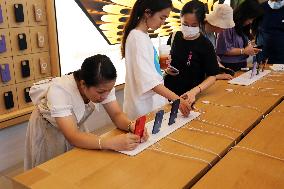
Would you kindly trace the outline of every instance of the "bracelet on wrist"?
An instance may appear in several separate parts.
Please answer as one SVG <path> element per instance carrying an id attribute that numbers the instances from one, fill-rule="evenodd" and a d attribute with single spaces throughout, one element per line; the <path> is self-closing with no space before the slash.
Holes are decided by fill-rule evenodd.
<path id="1" fill-rule="evenodd" d="M 241 48 L 240 50 L 240 54 L 243 55 L 244 53 L 244 48 Z"/>
<path id="2" fill-rule="evenodd" d="M 131 133 L 132 133 L 131 129 L 131 125 L 135 122 L 134 121 L 130 121 L 127 126 L 127 131 Z"/>

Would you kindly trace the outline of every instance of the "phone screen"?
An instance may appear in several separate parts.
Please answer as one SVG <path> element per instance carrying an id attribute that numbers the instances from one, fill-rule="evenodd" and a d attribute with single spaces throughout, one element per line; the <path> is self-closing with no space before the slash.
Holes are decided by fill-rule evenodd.
<path id="1" fill-rule="evenodd" d="M 261 49 L 263 49 L 263 45 L 258 45 L 254 46 L 254 48 Z"/>

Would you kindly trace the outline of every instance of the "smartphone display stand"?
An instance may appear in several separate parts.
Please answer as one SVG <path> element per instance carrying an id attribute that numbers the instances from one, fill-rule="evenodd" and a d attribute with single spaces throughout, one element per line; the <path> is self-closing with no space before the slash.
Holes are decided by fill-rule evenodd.
<path id="1" fill-rule="evenodd" d="M 159 141 L 175 131 L 180 128 L 187 124 L 199 116 L 201 114 L 198 112 L 194 112 L 192 111 L 188 117 L 184 117 L 181 113 L 178 113 L 176 118 L 176 122 L 170 126 L 168 125 L 167 121 L 163 121 L 161 124 L 161 126 L 159 132 L 155 134 L 151 134 L 151 133 L 153 130 L 154 124 L 154 120 L 147 123 L 146 122 L 145 128 L 149 134 L 149 139 L 145 142 L 139 144 L 137 148 L 131 151 L 119 151 L 119 152 L 130 156 L 134 156 L 138 154 L 146 149 Z M 170 111 L 169 113 L 165 113 L 163 117 L 163 120 L 169 120 L 170 116 Z"/>

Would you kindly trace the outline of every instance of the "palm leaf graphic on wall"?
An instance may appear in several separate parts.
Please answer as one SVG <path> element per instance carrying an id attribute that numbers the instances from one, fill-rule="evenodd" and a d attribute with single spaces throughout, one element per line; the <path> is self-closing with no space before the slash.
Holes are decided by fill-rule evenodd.
<path id="1" fill-rule="evenodd" d="M 123 32 L 123 28 L 130 14 L 132 8 L 136 0 L 75 0 L 84 12 L 96 27 L 101 34 L 109 44 L 119 44 L 121 40 Z M 168 36 L 171 32 L 179 30 L 180 24 L 180 11 L 185 3 L 189 2 L 191 0 L 172 0 L 174 7 L 173 11 L 171 12 L 164 25 L 160 28 L 154 31 L 154 30 L 149 31 L 150 37 L 154 38 L 158 36 Z M 213 5 L 217 0 L 200 0 L 204 3 L 207 3 L 209 11 L 211 10 Z"/>

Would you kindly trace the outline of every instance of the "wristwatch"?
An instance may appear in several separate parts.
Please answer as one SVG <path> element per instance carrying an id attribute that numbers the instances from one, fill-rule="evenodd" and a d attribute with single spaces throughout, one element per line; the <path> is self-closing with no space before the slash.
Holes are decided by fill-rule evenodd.
<path id="1" fill-rule="evenodd" d="M 240 48 L 240 54 L 243 55 L 244 53 L 244 48 Z"/>

